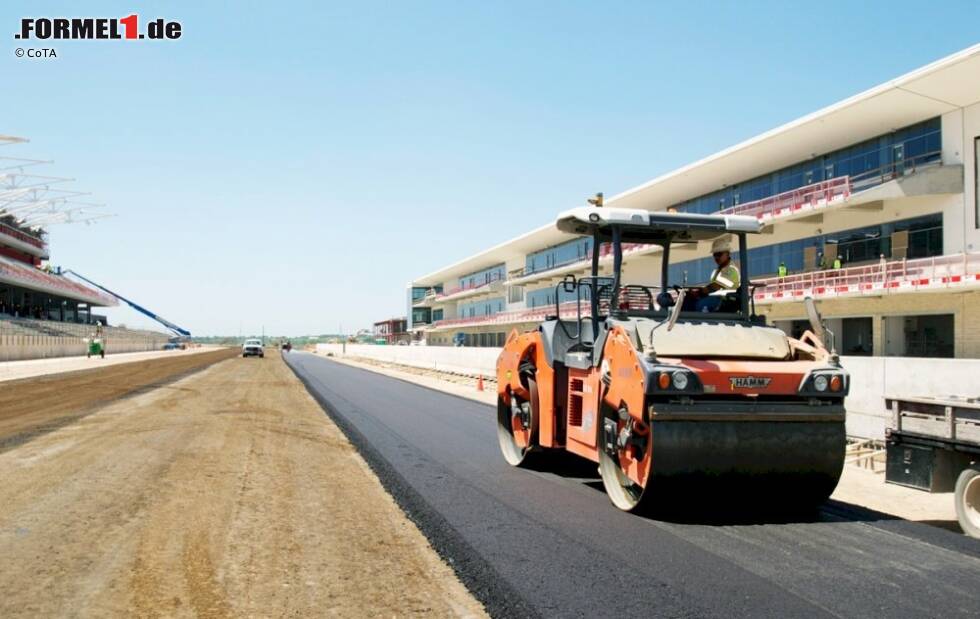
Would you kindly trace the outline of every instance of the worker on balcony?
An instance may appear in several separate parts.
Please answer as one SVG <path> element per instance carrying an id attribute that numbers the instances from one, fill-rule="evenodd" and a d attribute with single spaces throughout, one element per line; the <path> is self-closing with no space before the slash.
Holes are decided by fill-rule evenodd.
<path id="1" fill-rule="evenodd" d="M 740 275 L 738 269 L 731 261 L 731 238 L 726 236 L 715 239 L 712 245 L 712 256 L 717 267 L 712 273 L 709 283 L 700 289 L 696 306 L 696 311 L 703 312 L 710 312 L 717 311 L 725 296 L 730 292 L 737 290 L 740 284 Z"/>
<path id="2" fill-rule="evenodd" d="M 778 275 L 780 278 L 784 278 L 787 276 L 788 272 L 787 266 L 785 264 L 782 260 L 778 266 Z"/>
<path id="3" fill-rule="evenodd" d="M 831 267 L 835 270 L 840 270 L 842 267 L 842 260 L 841 258 L 838 254 L 835 258 L 833 262 L 833 267 Z"/>

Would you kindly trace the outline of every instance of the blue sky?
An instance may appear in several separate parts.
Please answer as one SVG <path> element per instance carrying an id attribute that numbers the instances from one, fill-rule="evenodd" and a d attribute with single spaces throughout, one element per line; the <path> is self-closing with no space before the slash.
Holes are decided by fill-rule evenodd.
<path id="1" fill-rule="evenodd" d="M 75 269 L 202 335 L 259 332 L 291 334 L 348 331 L 405 311 L 405 282 L 541 224 L 599 190 L 609 195 L 978 42 L 980 3 L 634 2 L 411 2 L 91 3 L 14 1 L 0 7 L 0 31 L 10 33 L 0 53 L 0 133 L 28 137 L 30 144 L 0 147 L 0 155 L 55 159 L 44 173 L 69 176 L 120 216 L 95 224 L 51 227 L 52 261 Z M 56 61 L 15 58 L 20 17 L 122 17 L 132 13 L 181 21 L 184 34 L 178 41 L 49 42 L 58 52 Z M 148 324 L 129 310 L 115 310 L 110 318 L 132 325 Z"/>

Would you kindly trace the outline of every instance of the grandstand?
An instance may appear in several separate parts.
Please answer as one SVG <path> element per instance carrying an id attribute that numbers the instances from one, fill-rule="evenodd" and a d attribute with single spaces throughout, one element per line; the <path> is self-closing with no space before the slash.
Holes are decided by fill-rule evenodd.
<path id="1" fill-rule="evenodd" d="M 94 335 L 95 325 L 41 320 L 12 318 L 0 316 L 0 362 L 17 360 L 86 355 L 88 339 Z M 109 353 L 137 352 L 159 350 L 170 340 L 169 336 L 160 332 L 108 326 L 103 328 L 102 339 Z"/>
<path id="2" fill-rule="evenodd" d="M 92 336 L 99 322 L 103 327 L 102 337 L 109 352 L 130 352 L 160 349 L 170 336 L 162 333 L 108 326 L 105 316 L 94 313 L 98 307 L 118 306 L 118 300 L 109 294 L 70 279 L 46 263 L 50 256 L 46 227 L 54 224 L 92 221 L 109 215 L 99 210 L 100 205 L 76 201 L 85 193 L 61 188 L 61 184 L 73 179 L 29 173 L 33 168 L 52 162 L 33 159 L 0 157 L 0 361 L 86 354 L 86 340 Z M 0 135 L 0 146 L 27 142 L 23 139 Z"/>

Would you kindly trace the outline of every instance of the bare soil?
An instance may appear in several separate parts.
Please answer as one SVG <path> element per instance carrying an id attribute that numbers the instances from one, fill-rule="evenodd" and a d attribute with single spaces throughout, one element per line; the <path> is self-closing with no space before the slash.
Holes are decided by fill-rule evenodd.
<path id="1" fill-rule="evenodd" d="M 482 616 L 484 611 L 385 492 L 375 476 L 281 360 L 271 353 L 264 359 L 228 359 L 174 383 L 118 401 L 0 453 L 0 557 L 0 616 L 274 617 L 435 615 L 440 616 Z M 36 396 L 63 418 L 75 409 L 53 397 L 56 380 Z M 77 406 L 93 406 L 83 396 Z"/>
<path id="2" fill-rule="evenodd" d="M 76 420 L 100 406 L 127 395 L 158 386 L 179 377 L 199 370 L 221 360 L 236 356 L 239 350 L 230 348 L 197 354 L 148 360 L 67 373 L 46 375 L 34 378 L 6 381 L 0 384 L 0 450 Z"/>

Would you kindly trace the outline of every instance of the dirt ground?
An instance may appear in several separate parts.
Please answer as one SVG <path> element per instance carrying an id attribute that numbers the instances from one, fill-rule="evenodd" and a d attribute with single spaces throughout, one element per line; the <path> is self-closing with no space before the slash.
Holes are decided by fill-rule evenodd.
<path id="1" fill-rule="evenodd" d="M 226 359 L 193 376 L 113 403 L 0 453 L 0 558 L 0 616 L 276 617 L 433 615 L 442 616 L 483 616 L 482 608 L 395 505 L 370 470 L 276 354 L 263 359 Z M 36 396 L 69 416 L 73 408 L 50 393 L 74 394 L 51 383 Z"/>
<path id="2" fill-rule="evenodd" d="M 239 349 L 220 349 L 204 353 L 143 361 L 73 372 L 3 382 L 0 386 L 0 450 L 75 420 L 100 406 L 126 395 L 162 384 L 178 376 L 199 370 L 220 360 L 236 356 Z"/>

